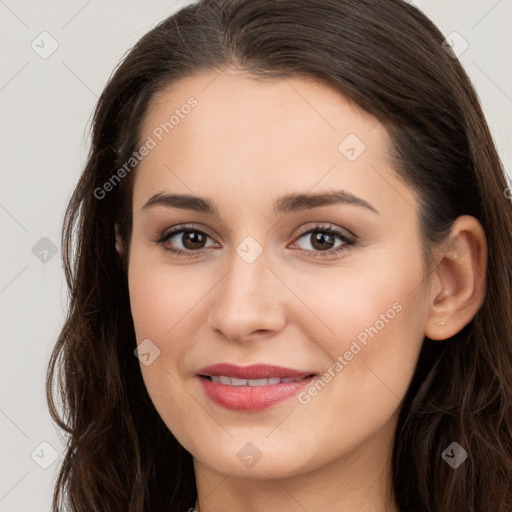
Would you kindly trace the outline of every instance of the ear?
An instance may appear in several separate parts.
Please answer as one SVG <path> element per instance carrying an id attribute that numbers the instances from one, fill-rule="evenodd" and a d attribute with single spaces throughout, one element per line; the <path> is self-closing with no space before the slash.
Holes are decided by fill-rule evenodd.
<path id="1" fill-rule="evenodd" d="M 116 241 L 115 246 L 117 252 L 120 258 L 122 259 L 124 252 L 124 246 L 123 239 L 121 233 L 120 228 L 118 223 L 115 223 L 115 237 Z"/>
<path id="2" fill-rule="evenodd" d="M 450 235 L 447 240 L 436 251 L 436 266 L 432 271 L 432 275 L 425 329 L 425 336 L 434 340 L 441 340 L 449 338 L 463 329 L 474 317 L 484 302 L 486 290 L 487 244 L 485 233 L 479 221 L 471 216 L 465 215 L 457 218 L 453 223 Z"/>

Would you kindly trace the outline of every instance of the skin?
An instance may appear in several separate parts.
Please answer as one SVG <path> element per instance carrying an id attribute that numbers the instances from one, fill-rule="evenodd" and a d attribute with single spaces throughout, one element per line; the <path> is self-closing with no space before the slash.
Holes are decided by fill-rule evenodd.
<path id="1" fill-rule="evenodd" d="M 416 193 L 399 179 L 387 161 L 388 134 L 378 121 L 326 85 L 305 78 L 257 79 L 231 67 L 221 73 L 207 72 L 183 79 L 152 98 L 141 132 L 142 142 L 192 95 L 199 103 L 142 160 L 134 180 L 132 233 L 128 272 L 132 312 L 138 344 L 148 338 L 160 349 L 160 356 L 140 369 L 149 394 L 163 420 L 181 444 L 194 456 L 200 511 L 262 512 L 280 510 L 396 511 L 390 489 L 390 459 L 398 413 L 412 377 L 424 336 L 444 340 L 462 329 L 480 309 L 485 293 L 486 238 L 480 223 L 469 215 L 455 221 L 449 241 L 435 249 L 436 263 L 429 280 L 425 279 Z M 259 362 L 323 374 L 348 351 L 356 338 L 396 304 L 402 307 L 375 335 L 306 405 L 293 397 L 260 412 L 229 411 L 208 400 L 195 374 L 204 366 L 225 361 L 244 366 Z M 342 189 L 370 203 L 378 213 L 355 204 L 336 204 L 283 214 L 273 213 L 273 200 L 289 193 L 314 193 Z M 208 198 L 218 207 L 218 215 L 162 206 L 141 211 L 149 198 L 158 193 L 190 194 Z M 346 234 L 354 234 L 357 242 L 346 250 L 326 257 L 305 230 L 329 224 Z M 208 234 L 201 247 L 180 234 L 161 244 L 155 242 L 163 232 L 186 222 Z M 337 147 L 350 134 L 355 134 L 367 148 L 352 162 Z M 256 240 L 263 252 L 250 264 L 236 250 L 249 236 Z M 250 441 L 262 456 L 251 468 L 243 464 L 236 453 Z M 190 257 L 165 252 L 164 247 L 173 247 L 202 255 Z M 121 255 L 128 249 L 119 237 L 116 246 Z M 336 238 L 327 249 L 340 247 L 344 242 Z"/>

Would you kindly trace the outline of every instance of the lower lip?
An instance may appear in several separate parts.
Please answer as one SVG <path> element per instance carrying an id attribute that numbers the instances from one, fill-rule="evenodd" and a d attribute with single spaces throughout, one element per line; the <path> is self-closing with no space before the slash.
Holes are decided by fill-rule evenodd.
<path id="1" fill-rule="evenodd" d="M 208 379 L 203 377 L 198 377 L 207 396 L 213 401 L 219 405 L 231 410 L 250 411 L 256 411 L 266 409 L 299 393 L 302 388 L 311 383 L 315 376 L 312 376 L 296 382 L 284 383 L 262 386 L 233 386 L 219 383 L 215 383 Z"/>

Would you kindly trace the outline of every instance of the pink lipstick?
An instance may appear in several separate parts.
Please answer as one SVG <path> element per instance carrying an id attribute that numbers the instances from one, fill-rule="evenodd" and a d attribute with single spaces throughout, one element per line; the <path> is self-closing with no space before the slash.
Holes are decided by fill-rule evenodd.
<path id="1" fill-rule="evenodd" d="M 204 392 L 212 401 L 230 410 L 251 411 L 256 411 L 265 409 L 297 394 L 300 390 L 311 382 L 316 375 L 312 372 L 306 372 L 278 366 L 261 364 L 255 364 L 244 367 L 226 363 L 222 363 L 205 367 L 198 371 L 198 375 Z"/>

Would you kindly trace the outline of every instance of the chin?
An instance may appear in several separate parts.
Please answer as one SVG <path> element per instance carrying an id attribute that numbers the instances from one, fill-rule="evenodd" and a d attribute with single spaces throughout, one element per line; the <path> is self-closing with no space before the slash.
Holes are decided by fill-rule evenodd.
<path id="1" fill-rule="evenodd" d="M 223 444 L 218 443 L 215 450 L 210 450 L 206 452 L 202 449 L 189 451 L 194 454 L 194 458 L 221 474 L 228 474 L 233 478 L 264 480 L 271 478 L 282 478 L 293 477 L 305 473 L 322 465 L 321 461 L 309 457 L 307 448 L 298 441 L 292 441 L 288 444 L 275 444 L 268 439 L 254 437 L 255 441 L 250 441 L 250 436 L 245 435 L 243 440 L 234 438 Z M 311 452 L 318 452 L 311 447 Z"/>

